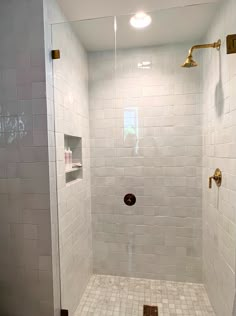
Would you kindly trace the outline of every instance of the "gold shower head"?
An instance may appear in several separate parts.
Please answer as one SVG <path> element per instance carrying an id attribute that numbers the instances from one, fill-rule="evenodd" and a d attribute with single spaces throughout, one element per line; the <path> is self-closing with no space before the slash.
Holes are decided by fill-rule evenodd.
<path id="1" fill-rule="evenodd" d="M 189 68 L 198 66 L 198 64 L 193 60 L 192 55 L 189 55 L 186 60 L 182 66 L 182 67 Z"/>
<path id="2" fill-rule="evenodd" d="M 219 50 L 221 46 L 221 40 L 218 40 L 218 41 L 211 44 L 206 44 L 196 45 L 192 47 L 189 51 L 189 52 L 188 56 L 186 60 L 182 66 L 182 67 L 186 68 L 190 68 L 198 66 L 198 64 L 194 61 L 192 56 L 193 50 L 197 49 L 208 48 L 217 48 L 215 49 Z"/>

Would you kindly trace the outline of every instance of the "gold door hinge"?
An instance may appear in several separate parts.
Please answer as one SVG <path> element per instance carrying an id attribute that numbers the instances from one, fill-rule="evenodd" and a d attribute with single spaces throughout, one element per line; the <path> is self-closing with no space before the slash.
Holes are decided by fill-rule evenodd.
<path id="1" fill-rule="evenodd" d="M 56 59 L 60 59 L 61 55 L 60 57 L 60 50 L 59 49 L 57 50 L 53 50 L 51 51 L 51 55 L 53 60 Z"/>

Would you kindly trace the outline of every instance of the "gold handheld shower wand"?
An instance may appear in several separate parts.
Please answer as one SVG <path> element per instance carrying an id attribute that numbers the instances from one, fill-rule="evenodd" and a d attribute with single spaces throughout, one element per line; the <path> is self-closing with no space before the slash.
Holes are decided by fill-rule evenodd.
<path id="1" fill-rule="evenodd" d="M 198 66 L 197 62 L 194 61 L 192 55 L 194 50 L 198 49 L 209 48 L 217 48 L 215 49 L 219 50 L 221 46 L 221 40 L 218 40 L 218 41 L 211 44 L 206 44 L 196 45 L 190 48 L 188 56 L 186 60 L 182 66 L 182 67 L 189 68 Z"/>

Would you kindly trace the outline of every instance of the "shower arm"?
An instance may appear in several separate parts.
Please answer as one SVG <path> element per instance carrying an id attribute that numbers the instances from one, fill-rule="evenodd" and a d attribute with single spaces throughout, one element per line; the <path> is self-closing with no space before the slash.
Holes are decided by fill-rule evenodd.
<path id="1" fill-rule="evenodd" d="M 221 44 L 221 40 L 217 40 L 219 41 L 209 44 L 194 45 L 194 46 L 190 48 L 189 53 L 189 55 L 187 55 L 192 57 L 193 50 L 207 48 L 217 48 L 219 51 Z"/>

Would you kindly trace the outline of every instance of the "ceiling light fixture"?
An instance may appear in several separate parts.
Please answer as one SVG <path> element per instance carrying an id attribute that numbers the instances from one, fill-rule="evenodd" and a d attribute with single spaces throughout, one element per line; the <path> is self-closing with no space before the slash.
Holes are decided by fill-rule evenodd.
<path id="1" fill-rule="evenodd" d="M 130 22 L 131 26 L 135 27 L 133 28 L 141 29 L 146 27 L 150 25 L 152 21 L 152 20 L 151 16 L 143 12 L 137 12 L 132 18 L 131 16 Z"/>

